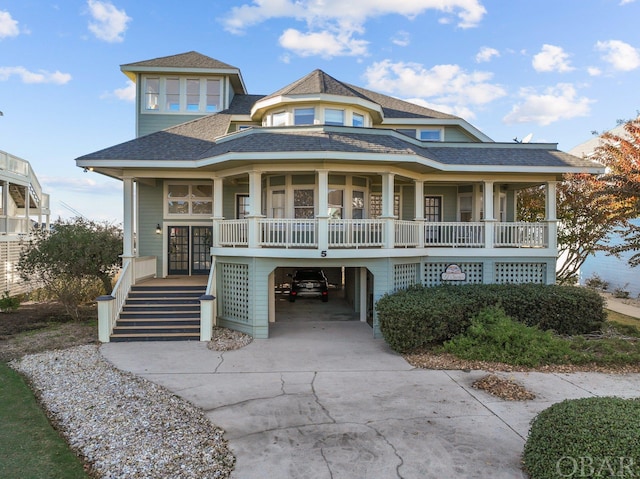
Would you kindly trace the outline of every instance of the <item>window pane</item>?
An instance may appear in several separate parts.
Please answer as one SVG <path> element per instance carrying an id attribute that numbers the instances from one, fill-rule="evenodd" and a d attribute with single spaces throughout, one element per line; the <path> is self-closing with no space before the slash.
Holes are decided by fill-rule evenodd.
<path id="1" fill-rule="evenodd" d="M 179 88 L 179 78 L 167 78 L 166 81 L 166 110 L 171 111 L 179 111 L 180 107 Z"/>
<path id="2" fill-rule="evenodd" d="M 314 208 L 302 207 L 304 208 L 297 208 L 295 209 L 295 213 L 294 215 L 296 219 L 313 219 L 314 217 Z"/>
<path id="3" fill-rule="evenodd" d="M 220 109 L 220 80 L 207 80 L 206 89 L 207 100 L 206 101 L 206 112 L 214 112 Z"/>
<path id="4" fill-rule="evenodd" d="M 328 215 L 332 218 L 336 219 L 343 218 L 342 211 L 344 203 L 343 200 L 343 190 L 330 190 L 328 194 Z"/>
<path id="5" fill-rule="evenodd" d="M 210 201 L 194 201 L 192 204 L 192 214 L 212 214 L 212 202 Z"/>
<path id="6" fill-rule="evenodd" d="M 294 207 L 309 206 L 314 206 L 314 191 L 310 189 L 304 190 L 294 190 Z"/>
<path id="7" fill-rule="evenodd" d="M 158 110 L 159 88 L 159 78 L 147 78 L 145 84 L 145 109 L 150 110 Z"/>
<path id="8" fill-rule="evenodd" d="M 188 197 L 189 193 L 189 185 L 168 185 L 168 198 L 184 198 Z"/>
<path id="9" fill-rule="evenodd" d="M 200 95 L 200 80 L 196 79 L 187 79 L 187 111 L 199 111 Z"/>
<path id="10" fill-rule="evenodd" d="M 249 213 L 249 195 L 238 195 L 237 198 L 237 219 L 244 219 Z"/>
<path id="11" fill-rule="evenodd" d="M 282 126 L 286 124 L 286 112 L 281 112 L 273 114 L 272 126 Z"/>
<path id="12" fill-rule="evenodd" d="M 168 208 L 168 214 L 189 214 L 189 203 L 186 201 L 169 201 Z"/>
<path id="13" fill-rule="evenodd" d="M 352 116 L 352 126 L 357 127 L 364 127 L 364 116 L 360 114 L 354 113 Z"/>
<path id="14" fill-rule="evenodd" d="M 440 135 L 440 131 L 439 129 L 437 130 L 421 130 L 420 133 L 420 140 L 427 141 L 439 141 L 441 140 Z"/>
<path id="15" fill-rule="evenodd" d="M 299 108 L 294 110 L 294 125 L 302 125 L 313 124 L 314 122 L 315 111 L 314 108 Z"/>
<path id="16" fill-rule="evenodd" d="M 424 214 L 425 216 L 425 220 L 431 222 L 437 222 L 441 221 L 441 197 L 426 196 L 424 197 L 425 203 L 425 210 Z"/>
<path id="17" fill-rule="evenodd" d="M 212 198 L 213 189 L 212 185 L 192 185 L 192 197 L 197 198 Z"/>
<path id="18" fill-rule="evenodd" d="M 335 109 L 325 109 L 325 124 L 330 125 L 344 125 L 344 111 Z"/>

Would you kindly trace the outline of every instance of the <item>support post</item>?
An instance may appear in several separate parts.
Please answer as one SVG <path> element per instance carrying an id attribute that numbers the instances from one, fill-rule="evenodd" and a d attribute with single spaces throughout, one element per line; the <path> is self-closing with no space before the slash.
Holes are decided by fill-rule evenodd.
<path id="1" fill-rule="evenodd" d="M 115 299 L 112 295 L 104 295 L 96 298 L 98 309 L 98 340 L 102 343 L 106 343 L 110 342 L 110 336 L 112 331 L 111 326 L 111 319 L 113 316 L 113 311 Z"/>
<path id="2" fill-rule="evenodd" d="M 215 296 L 211 295 L 201 295 L 200 298 L 200 341 L 210 341 L 212 338 L 212 330 L 215 323 L 215 317 L 214 313 L 216 308 L 215 301 Z"/>
<path id="3" fill-rule="evenodd" d="M 318 211 L 316 216 L 317 224 L 317 243 L 319 251 L 328 251 L 329 245 L 329 225 L 328 202 L 328 170 L 316 170 L 318 189 Z"/>

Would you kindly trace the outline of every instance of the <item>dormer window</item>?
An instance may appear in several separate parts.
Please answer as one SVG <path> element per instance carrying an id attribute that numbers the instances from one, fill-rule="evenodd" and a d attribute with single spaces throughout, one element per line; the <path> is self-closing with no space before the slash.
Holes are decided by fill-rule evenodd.
<path id="1" fill-rule="evenodd" d="M 352 118 L 352 126 L 357 127 L 364 127 L 364 115 L 356 113 L 353 113 Z"/>
<path id="2" fill-rule="evenodd" d="M 310 125 L 314 124 L 315 114 L 315 108 L 295 108 L 294 111 L 294 125 Z"/>
<path id="3" fill-rule="evenodd" d="M 276 127 L 279 126 L 285 126 L 287 123 L 287 112 L 285 111 L 281 111 L 283 112 L 274 113 L 272 117 L 272 126 Z"/>
<path id="4" fill-rule="evenodd" d="M 325 111 L 325 119 L 324 123 L 327 125 L 335 125 L 340 126 L 344 125 L 344 110 L 327 108 Z"/>
<path id="5" fill-rule="evenodd" d="M 144 82 L 144 103 L 142 107 L 144 112 L 177 113 L 193 113 L 200 114 L 216 112 L 222 109 L 221 94 L 222 83 L 220 79 L 173 77 L 145 77 Z"/>
<path id="6" fill-rule="evenodd" d="M 424 141 L 428 141 L 437 142 L 442 141 L 442 130 L 439 128 L 430 128 L 428 129 L 423 129 L 419 130 L 419 134 L 418 139 Z"/>

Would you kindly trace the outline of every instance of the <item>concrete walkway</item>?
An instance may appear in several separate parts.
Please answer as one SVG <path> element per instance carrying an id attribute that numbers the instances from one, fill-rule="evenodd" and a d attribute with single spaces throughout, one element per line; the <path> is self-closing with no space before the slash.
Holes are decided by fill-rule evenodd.
<path id="1" fill-rule="evenodd" d="M 355 321 L 277 322 L 272 326 L 270 339 L 254 341 L 243 349 L 223 353 L 208 350 L 206 344 L 197 342 L 111 343 L 101 346 L 102 355 L 117 367 L 160 384 L 204 410 L 211 421 L 224 429 L 237 462 L 233 477 L 240 479 L 289 478 L 348 479 L 431 478 L 455 477 L 474 478 L 523 478 L 520 460 L 530 421 L 538 412 L 563 399 L 599 395 L 640 396 L 640 375 L 521 373 L 502 374 L 520 382 L 537 395 L 537 399 L 525 402 L 506 402 L 470 386 L 486 372 L 440 371 L 414 369 L 380 340 L 373 339 L 369 325 Z"/>
<path id="2" fill-rule="evenodd" d="M 640 319 L 640 307 L 636 301 L 620 299 L 614 297 L 610 294 L 602 294 L 606 301 L 606 308 L 613 311 L 630 316 L 634 318 Z"/>

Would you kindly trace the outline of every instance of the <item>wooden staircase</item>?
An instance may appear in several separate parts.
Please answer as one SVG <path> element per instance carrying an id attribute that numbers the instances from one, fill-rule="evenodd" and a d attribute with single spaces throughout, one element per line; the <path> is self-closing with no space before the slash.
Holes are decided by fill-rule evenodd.
<path id="1" fill-rule="evenodd" d="M 110 339 L 112 342 L 139 341 L 200 340 L 200 302 L 199 297 L 205 293 L 205 286 L 196 286 L 192 285 L 176 286 L 137 285 L 132 287 L 115 326 Z"/>

